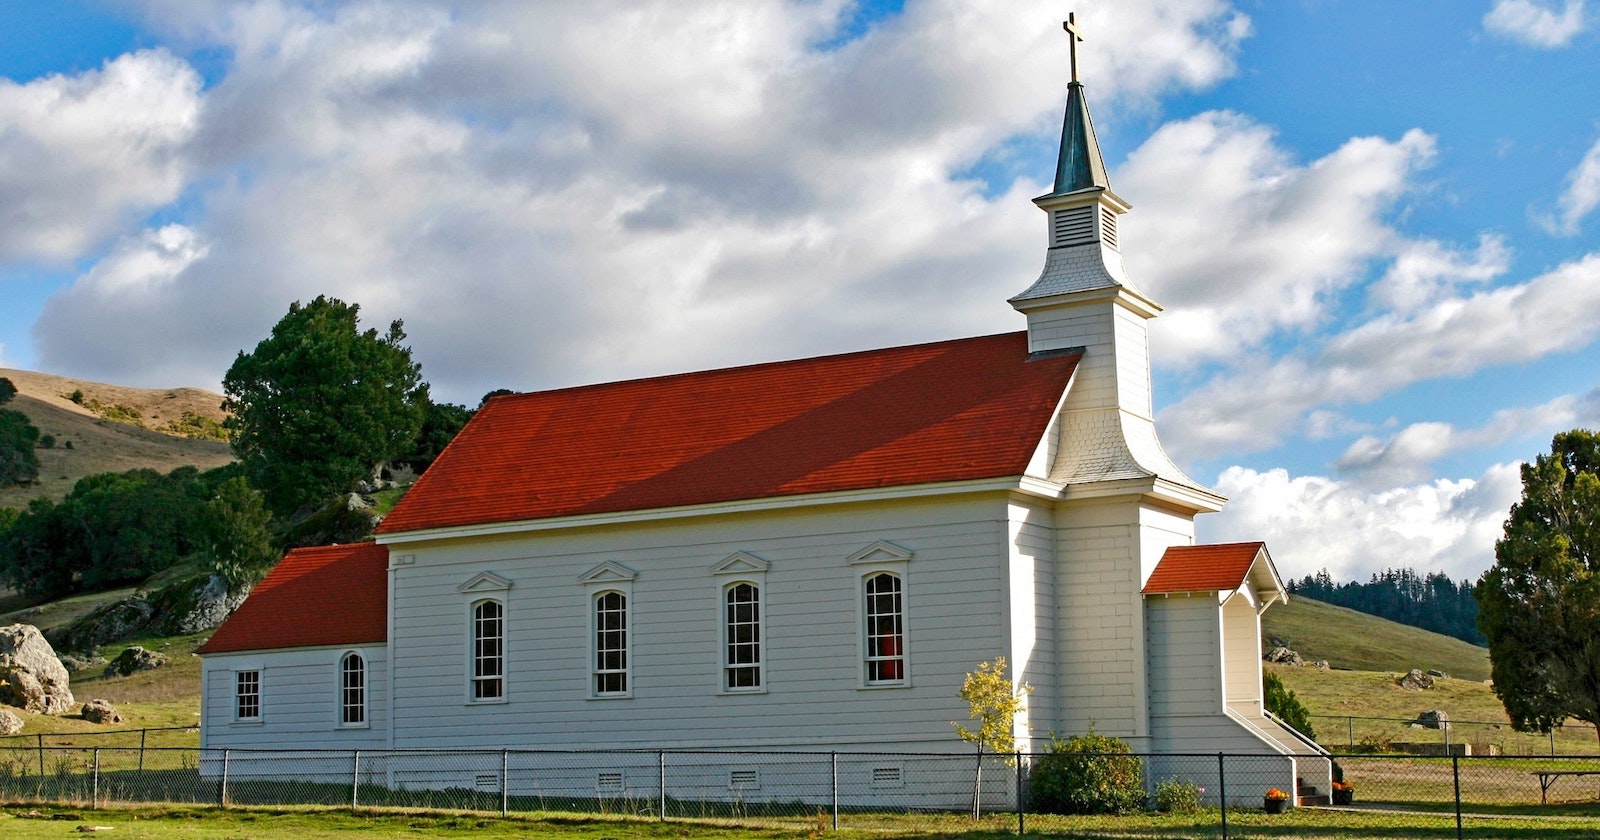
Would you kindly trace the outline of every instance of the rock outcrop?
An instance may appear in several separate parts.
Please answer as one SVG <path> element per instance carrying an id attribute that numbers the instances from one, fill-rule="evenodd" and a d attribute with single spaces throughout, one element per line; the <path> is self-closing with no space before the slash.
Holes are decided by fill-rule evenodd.
<path id="1" fill-rule="evenodd" d="M 1424 728 L 1439 730 L 1450 730 L 1449 715 L 1445 710 L 1428 710 L 1420 713 L 1416 721 L 1417 724 Z"/>
<path id="2" fill-rule="evenodd" d="M 72 707 L 74 700 L 70 690 L 68 671 L 56 656 L 53 648 L 35 626 L 23 624 L 14 624 L 0 629 L 0 702 L 38 713 L 51 714 L 64 714 Z"/>
<path id="3" fill-rule="evenodd" d="M 103 724 L 121 723 L 123 719 L 117 709 L 109 701 L 102 699 L 91 699 L 82 706 L 81 714 L 84 719 L 94 723 Z"/>
<path id="4" fill-rule="evenodd" d="M 108 677 L 119 676 L 127 676 L 141 671 L 150 670 L 166 665 L 169 660 L 165 654 L 148 650 L 139 646 L 132 646 L 125 650 L 108 664 L 103 675 Z"/>
<path id="5" fill-rule="evenodd" d="M 187 635 L 217 628 L 242 603 L 250 590 L 250 585 L 241 585 L 230 592 L 227 581 L 219 575 L 210 575 L 205 577 L 190 579 L 164 589 L 154 595 L 152 601 L 156 608 L 155 628 L 161 635 Z"/>
<path id="6" fill-rule="evenodd" d="M 24 727 L 24 723 L 22 719 L 14 713 L 4 709 L 0 709 L 0 736 L 6 736 L 15 735 L 21 733 Z"/>
<path id="7" fill-rule="evenodd" d="M 215 629 L 242 603 L 250 590 L 250 586 L 241 586 L 230 592 L 226 582 L 220 575 L 202 574 L 183 579 L 147 594 L 141 593 L 98 608 L 87 616 L 51 634 L 56 646 L 65 651 L 89 652 L 100 646 L 142 634 L 159 635 L 185 635 Z"/>
<path id="8" fill-rule="evenodd" d="M 1413 668 L 1406 675 L 1398 680 L 1398 684 L 1403 688 L 1411 690 L 1423 690 L 1433 687 L 1435 678 L 1418 669 Z"/>
<path id="9" fill-rule="evenodd" d="M 1302 657 L 1296 652 L 1286 647 L 1276 646 L 1263 657 L 1265 661 L 1299 667 L 1305 665 Z"/>

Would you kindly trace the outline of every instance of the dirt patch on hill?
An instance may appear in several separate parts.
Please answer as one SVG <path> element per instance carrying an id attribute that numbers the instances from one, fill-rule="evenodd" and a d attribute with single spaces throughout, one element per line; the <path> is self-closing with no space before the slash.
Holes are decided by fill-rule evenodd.
<path id="1" fill-rule="evenodd" d="M 229 445 L 221 440 L 181 437 L 172 428 L 205 430 L 225 419 L 221 395 L 201 389 L 140 389 L 19 370 L 0 369 L 0 377 L 9 379 L 18 388 L 18 395 L 7 407 L 24 413 L 43 435 L 54 437 L 54 447 L 37 449 L 40 461 L 39 482 L 33 486 L 0 488 L 0 506 L 23 507 L 31 499 L 43 496 L 58 500 L 83 476 L 103 472 L 122 472 L 137 468 L 151 468 L 163 473 L 188 464 L 205 470 L 234 460 Z"/>

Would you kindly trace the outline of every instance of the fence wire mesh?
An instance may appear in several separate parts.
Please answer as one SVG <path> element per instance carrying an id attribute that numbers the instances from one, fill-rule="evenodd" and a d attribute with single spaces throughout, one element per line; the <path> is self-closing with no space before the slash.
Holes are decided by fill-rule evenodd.
<path id="1" fill-rule="evenodd" d="M 1344 752 L 1388 752 L 1430 755 L 1459 755 L 1466 757 L 1593 755 L 1598 745 L 1596 728 L 1591 725 L 1570 720 L 1546 733 L 1517 732 L 1505 721 L 1405 718 L 1346 715 L 1314 714 L 1312 718 L 1320 743 L 1329 750 Z"/>
<path id="2" fill-rule="evenodd" d="M 650 820 L 695 821 L 822 831 L 838 828 L 907 832 L 1036 831 L 1100 837 L 1129 832 L 1231 837 L 1294 836 L 1600 836 L 1600 756 L 1490 757 L 1349 754 L 1324 757 L 1161 753 L 1078 757 L 1067 771 L 1049 755 L 681 751 L 465 751 L 235 750 L 123 746 L 68 746 L 14 741 L 0 743 L 0 800 L 96 807 L 160 804 L 232 806 L 315 806 L 383 810 L 414 809 L 532 815 L 602 815 Z M 1061 798 L 1058 773 L 1081 771 L 1096 759 L 1113 759 L 1133 792 L 1107 815 L 1081 815 L 1083 803 Z M 1286 814 L 1270 814 L 1267 790 L 1284 790 Z"/>

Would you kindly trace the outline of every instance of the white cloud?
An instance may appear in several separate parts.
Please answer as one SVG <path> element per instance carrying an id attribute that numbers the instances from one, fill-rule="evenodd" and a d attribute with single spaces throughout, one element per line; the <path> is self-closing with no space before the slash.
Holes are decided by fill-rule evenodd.
<path id="1" fill-rule="evenodd" d="M 1474 580 L 1493 563 L 1493 547 L 1510 507 L 1521 495 L 1519 464 L 1492 465 L 1481 477 L 1434 481 L 1375 490 L 1323 476 L 1292 476 L 1283 468 L 1262 472 L 1235 466 L 1223 471 L 1216 488 L 1232 499 L 1221 514 L 1200 521 L 1204 541 L 1265 540 L 1277 566 L 1285 576 L 1299 578 L 1325 567 L 1335 580 L 1365 580 L 1372 572 L 1391 567 L 1442 571 L 1457 579 Z"/>
<path id="2" fill-rule="evenodd" d="M 204 315 L 169 306 L 187 270 L 207 256 L 208 246 L 190 228 L 174 224 L 119 240 L 109 253 L 71 287 L 50 298 L 37 323 L 36 338 L 41 356 L 67 359 L 83 345 L 97 350 L 102 356 L 99 368 L 110 381 L 139 383 L 203 381 L 192 378 L 207 368 L 170 341 L 172 337 L 207 329 L 214 321 Z M 87 299 L 93 306 L 81 306 Z"/>
<path id="3" fill-rule="evenodd" d="M 1125 226 L 1124 240 L 1139 243 L 1126 256 L 1133 278 L 1171 310 L 1153 324 L 1162 364 L 1180 366 L 1212 359 L 1233 357 L 1282 330 L 1314 327 L 1325 314 L 1326 298 L 1360 279 L 1366 262 L 1393 249 L 1398 236 L 1382 221 L 1382 214 L 1409 188 L 1411 176 L 1434 156 L 1432 137 L 1414 129 L 1395 142 L 1372 137 L 1350 139 L 1338 150 L 1305 166 L 1295 164 L 1267 128 L 1235 113 L 1211 112 L 1163 126 L 1132 154 L 1115 179 L 1119 192 L 1140 197 Z M 1196 212 L 1196 197 L 1203 197 L 1206 212 Z"/>
<path id="4" fill-rule="evenodd" d="M 1487 31 L 1534 47 L 1557 48 L 1566 46 L 1585 29 L 1584 0 L 1567 0 L 1558 13 L 1549 3 L 1540 3 L 1533 0 L 1498 0 L 1482 20 Z"/>
<path id="5" fill-rule="evenodd" d="M 1182 460 L 1221 453 L 1259 451 L 1279 444 L 1285 434 L 1304 426 L 1308 413 L 1341 404 L 1367 402 L 1421 380 L 1464 376 L 1487 367 L 1524 362 L 1589 345 L 1600 333 L 1600 323 L 1592 315 L 1600 309 L 1600 254 L 1592 254 L 1528 281 L 1443 299 L 1413 312 L 1384 312 L 1330 339 L 1319 349 L 1269 362 L 1253 356 L 1191 391 L 1160 413 L 1166 447 Z"/>
<path id="6" fill-rule="evenodd" d="M 1556 431 L 1593 422 L 1596 417 L 1595 404 L 1600 401 L 1600 388 L 1585 395 L 1564 395 L 1538 406 L 1509 408 L 1495 412 L 1484 426 L 1474 429 L 1459 429 L 1450 423 L 1428 422 L 1410 424 L 1386 440 L 1375 436 L 1364 436 L 1352 443 L 1335 465 L 1341 473 L 1349 474 L 1367 486 L 1387 486 L 1422 481 L 1432 476 L 1432 464 L 1445 457 L 1463 452 L 1489 449 L 1508 441 L 1539 435 L 1548 436 Z"/>
<path id="7" fill-rule="evenodd" d="M 21 85 L 0 77 L 0 263 L 30 260 L 66 262 L 79 258 L 135 215 L 175 200 L 185 183 L 185 146 L 200 122 L 200 78 L 189 66 L 161 49 L 123 55 L 97 70 L 70 77 L 53 75 Z"/>
<path id="8" fill-rule="evenodd" d="M 326 293 L 360 303 L 375 324 L 402 317 L 426 376 L 459 402 L 495 387 L 532 388 L 1018 328 L 1022 320 L 1003 303 L 1036 273 L 1043 243 L 1042 216 L 1026 202 L 1040 183 L 1018 182 L 998 196 L 955 176 L 1017 135 L 1058 131 L 1067 62 L 1060 28 L 1040 23 L 1029 4 L 914 3 L 851 43 L 823 51 L 844 3 L 664 2 L 621 5 L 484 3 L 454 9 L 423 3 L 299 7 L 292 4 L 154 4 L 151 18 L 180 31 L 198 47 L 227 49 L 234 61 L 207 94 L 204 121 L 188 148 L 206 169 L 202 213 L 186 221 L 210 250 L 130 310 L 87 275 L 53 302 L 37 326 L 43 366 L 86 374 L 124 368 L 126 336 L 151 336 L 149 353 L 208 364 L 213 382 L 238 350 L 258 340 L 292 301 Z M 1232 53 L 1249 22 L 1218 0 L 1106 4 L 1081 16 L 1105 37 L 1084 59 L 1099 102 L 1213 83 L 1232 70 Z M 122 337 L 82 327 L 123 323 Z"/>
<path id="9" fill-rule="evenodd" d="M 1572 236 L 1580 232 L 1580 224 L 1583 218 L 1600 205 L 1600 141 L 1597 141 L 1588 151 L 1578 165 L 1567 175 L 1567 186 L 1559 200 L 1559 213 L 1556 218 L 1543 220 L 1546 228 L 1557 234 Z"/>
<path id="10" fill-rule="evenodd" d="M 1454 293 L 1458 286 L 1470 283 L 1483 283 L 1503 275 L 1509 267 L 1511 254 L 1502 237 L 1486 233 L 1480 234 L 1476 254 L 1463 254 L 1433 240 L 1405 242 L 1400 246 L 1393 262 L 1385 274 L 1372 286 L 1371 295 L 1381 306 L 1397 310 L 1414 310 Z"/>

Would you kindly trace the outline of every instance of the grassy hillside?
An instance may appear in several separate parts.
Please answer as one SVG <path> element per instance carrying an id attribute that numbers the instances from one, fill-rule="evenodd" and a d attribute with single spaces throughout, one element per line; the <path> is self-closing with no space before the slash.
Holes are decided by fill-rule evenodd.
<path id="1" fill-rule="evenodd" d="M 55 447 L 38 450 L 41 466 L 38 483 L 32 486 L 0 488 L 0 506 L 21 507 L 39 495 L 60 500 L 78 479 L 90 474 L 148 467 L 164 473 L 187 464 L 204 469 L 227 464 L 233 457 L 229 446 L 221 440 L 184 437 L 182 433 L 205 434 L 224 418 L 221 394 L 197 389 L 137 389 L 19 370 L 0 369 L 0 377 L 11 379 L 19 394 L 7 407 L 27 415 L 42 434 L 55 437 Z"/>
<path id="2" fill-rule="evenodd" d="M 1454 677 L 1480 682 L 1490 677 L 1488 650 L 1456 639 L 1310 599 L 1292 597 L 1290 603 L 1274 605 L 1263 616 L 1263 636 L 1265 640 L 1280 639 L 1308 661 L 1327 660 L 1334 669 L 1404 673 L 1413 668 L 1440 670 Z"/>
<path id="3" fill-rule="evenodd" d="M 1438 742 L 1445 739 L 1472 744 L 1477 752 L 1492 746 L 1507 755 L 1546 754 L 1553 748 L 1562 754 L 1593 754 L 1600 746 L 1594 728 L 1573 720 L 1552 737 L 1513 732 L 1502 705 L 1489 683 L 1490 664 L 1487 650 L 1462 641 L 1307 598 L 1294 598 L 1289 605 L 1275 605 L 1263 615 L 1263 637 L 1281 639 L 1308 661 L 1327 659 L 1333 669 L 1267 665 L 1312 713 L 1318 741 L 1336 751 L 1401 742 Z M 1399 687 L 1399 678 L 1412 668 L 1441 670 L 1450 676 L 1423 691 Z M 1445 710 L 1453 724 L 1450 734 L 1412 724 L 1422 711 Z"/>

